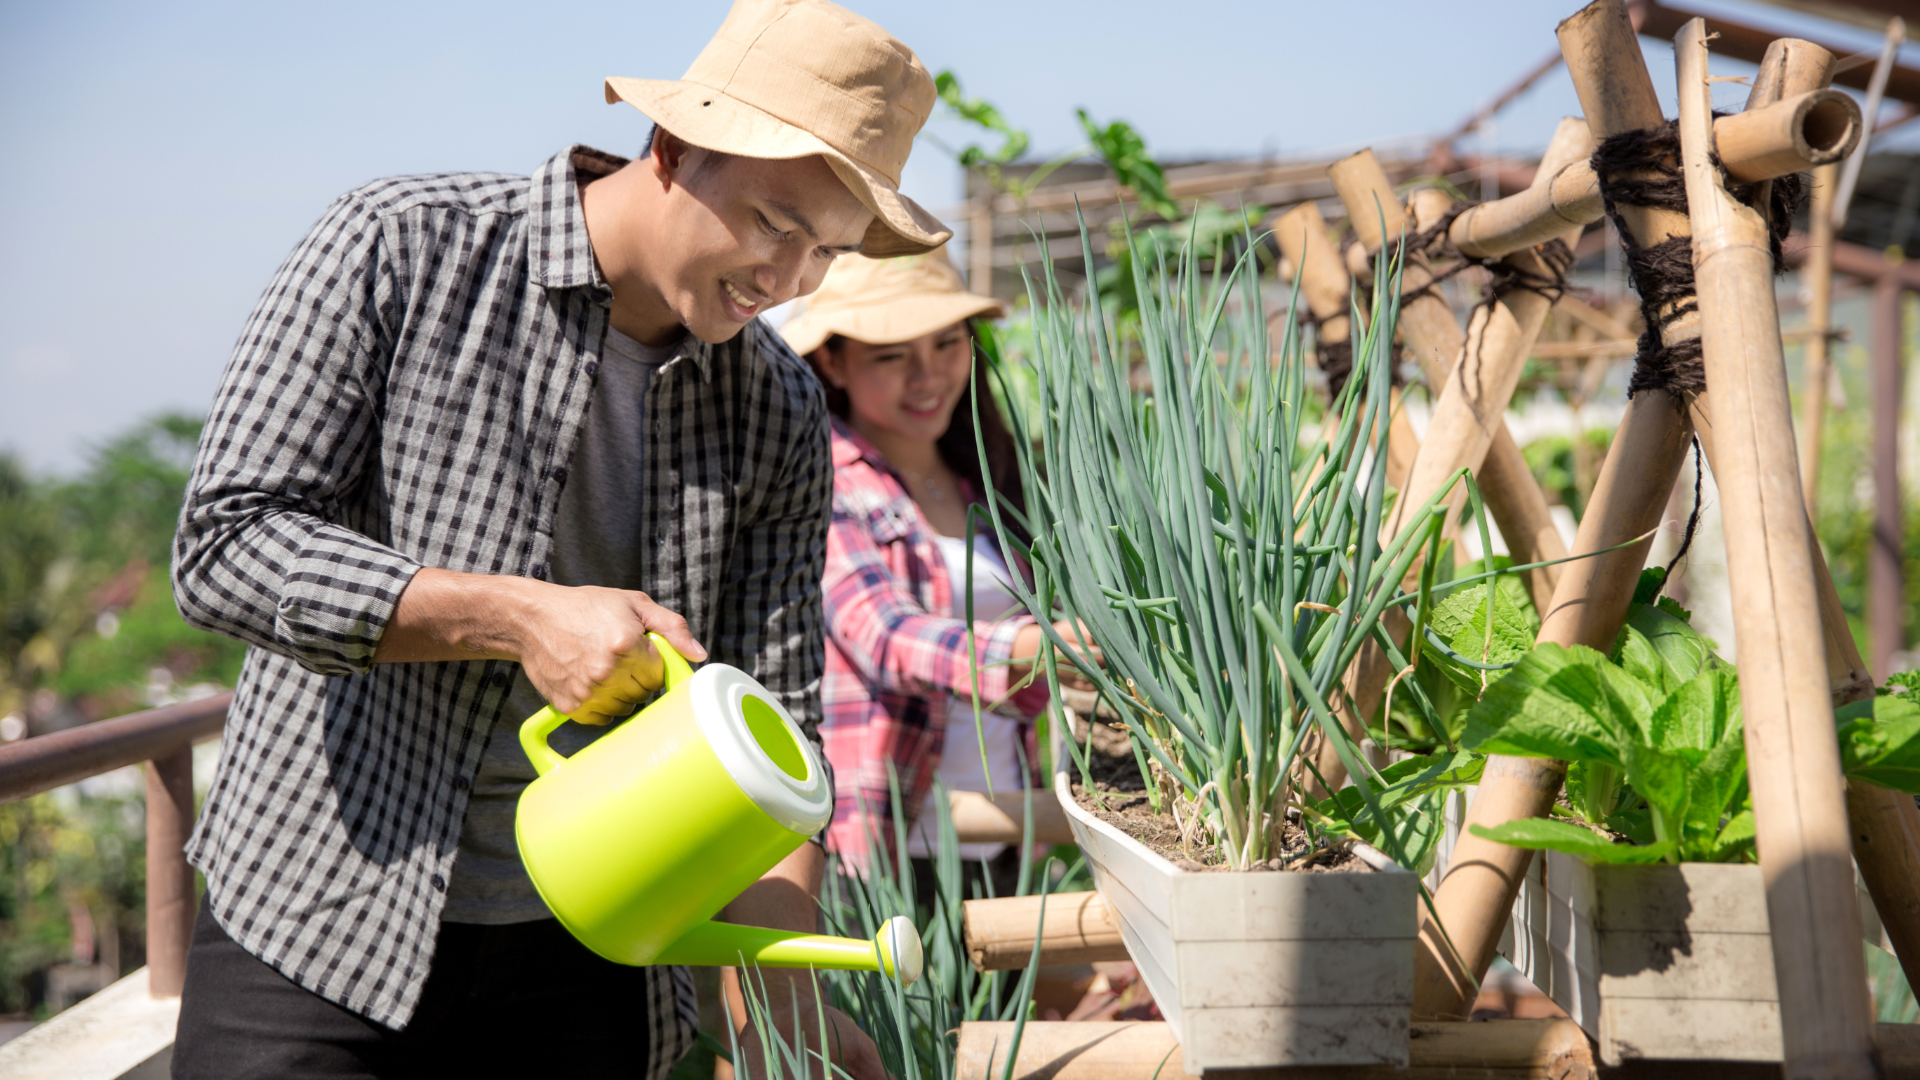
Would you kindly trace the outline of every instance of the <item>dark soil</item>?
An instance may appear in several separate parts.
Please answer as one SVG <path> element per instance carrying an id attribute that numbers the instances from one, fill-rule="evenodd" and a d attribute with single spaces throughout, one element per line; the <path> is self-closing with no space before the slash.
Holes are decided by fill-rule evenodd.
<path id="1" fill-rule="evenodd" d="M 1208 844 L 1185 845 L 1172 815 L 1154 813 L 1146 795 L 1147 787 L 1125 729 L 1094 721 L 1089 746 L 1087 721 L 1082 718 L 1076 721 L 1077 743 L 1089 751 L 1088 770 L 1094 783 L 1091 793 L 1076 779 L 1071 786 L 1076 802 L 1085 810 L 1137 840 L 1184 871 L 1197 872 L 1229 871 L 1233 870 Z M 1374 872 L 1369 866 L 1341 844 L 1313 848 L 1311 837 L 1296 822 L 1289 822 L 1284 829 L 1283 855 L 1243 868 L 1248 871 L 1284 871 L 1319 873 Z"/>

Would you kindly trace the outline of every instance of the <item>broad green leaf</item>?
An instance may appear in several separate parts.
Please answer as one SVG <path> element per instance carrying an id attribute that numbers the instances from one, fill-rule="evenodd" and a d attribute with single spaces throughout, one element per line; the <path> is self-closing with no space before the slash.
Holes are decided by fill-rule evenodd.
<path id="1" fill-rule="evenodd" d="M 1666 571 L 1663 567 L 1648 567 L 1643 569 L 1636 583 L 1636 587 L 1631 603 L 1635 605 L 1652 604 L 1660 594 L 1665 585 Z"/>
<path id="2" fill-rule="evenodd" d="M 1471 832 L 1478 837 L 1526 849 L 1559 851 L 1597 862 L 1613 864 L 1647 864 L 1661 861 L 1675 849 L 1672 843 L 1641 845 L 1618 843 L 1579 825 L 1550 819 L 1529 819 L 1509 822 L 1493 828 L 1477 825 L 1470 826 Z"/>
<path id="3" fill-rule="evenodd" d="M 1623 744 L 1627 781 L 1645 799 L 1652 813 L 1655 835 L 1658 840 L 1679 843 L 1684 840 L 1684 825 L 1691 794 L 1688 763 L 1680 756 L 1634 741 Z"/>
<path id="4" fill-rule="evenodd" d="M 1667 693 L 1694 677 L 1710 661 L 1711 645 L 1685 622 L 1656 606 L 1636 605 L 1631 608 L 1616 645 L 1616 654 L 1622 667 L 1659 693 Z"/>
<path id="5" fill-rule="evenodd" d="M 1723 820 L 1744 788 L 1746 769 L 1744 741 L 1740 729 L 1736 726 L 1725 734 L 1720 743 L 1689 771 L 1689 801 L 1685 816 L 1683 858 L 1713 861 Z"/>
<path id="6" fill-rule="evenodd" d="M 1753 811 L 1748 809 L 1732 817 L 1720 831 L 1715 841 L 1711 857 L 1705 861 L 1734 861 L 1751 849 L 1756 837 Z"/>
<path id="7" fill-rule="evenodd" d="M 1920 705 L 1903 694 L 1879 696 L 1843 707 L 1836 712 L 1843 769 L 1847 776 L 1890 789 L 1910 793 L 1920 793 Z"/>
<path id="8" fill-rule="evenodd" d="M 1466 788 L 1479 782 L 1485 759 L 1482 755 L 1461 751 L 1457 753 L 1440 753 L 1410 758 L 1390 766 L 1380 773 L 1381 785 L 1376 794 L 1382 810 L 1390 811 L 1430 794 Z M 1363 821 L 1367 816 L 1358 788 L 1349 787 L 1313 804 L 1315 810 L 1341 821 Z"/>
<path id="9" fill-rule="evenodd" d="M 1645 689 L 1591 648 L 1542 644 L 1527 654 L 1517 667 L 1493 685 L 1469 713 L 1462 745 L 1484 753 L 1558 758 L 1570 762 L 1595 760 L 1623 765 L 1619 744 L 1636 726 L 1633 718 L 1649 711 Z"/>
<path id="10" fill-rule="evenodd" d="M 1628 838 L 1633 843 L 1639 845 L 1650 845 L 1656 842 L 1650 810 L 1642 806 L 1617 811 L 1606 818 L 1604 824 L 1610 830 Z"/>
<path id="11" fill-rule="evenodd" d="M 1533 647 L 1534 629 L 1527 610 L 1516 603 L 1510 591 L 1499 588 L 1494 589 L 1492 634 L 1489 639 L 1487 624 L 1487 590 L 1483 582 L 1456 590 L 1436 605 L 1430 621 L 1435 633 L 1460 655 L 1482 663 L 1501 664 L 1514 662 Z M 1481 686 L 1480 671 L 1450 664 L 1449 671 L 1457 674 L 1473 692 L 1478 693 Z"/>
<path id="12" fill-rule="evenodd" d="M 1598 761 L 1574 762 L 1570 767 L 1565 785 L 1568 798 L 1578 815 L 1593 823 L 1604 823 L 1620 808 L 1625 790 L 1622 769 L 1616 764 Z"/>
<path id="13" fill-rule="evenodd" d="M 1685 749 L 1709 752 L 1721 744 L 1729 734 L 1738 735 L 1741 721 L 1737 675 L 1730 668 L 1716 667 L 1704 670 L 1675 687 L 1654 710 L 1649 723 L 1652 745 L 1670 751 Z"/>

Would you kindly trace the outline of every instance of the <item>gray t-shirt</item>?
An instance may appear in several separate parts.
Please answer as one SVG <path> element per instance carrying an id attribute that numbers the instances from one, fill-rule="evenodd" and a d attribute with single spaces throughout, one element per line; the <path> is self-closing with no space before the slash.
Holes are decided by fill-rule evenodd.
<path id="1" fill-rule="evenodd" d="M 555 524 L 550 580 L 561 585 L 640 589 L 645 546 L 638 542 L 645 397 L 654 371 L 677 354 L 687 338 L 662 346 L 648 346 L 609 327 L 601 356 L 592 404 L 570 461 Z M 516 676 L 505 712 L 494 727 L 472 790 L 441 920 L 455 923 L 506 924 L 552 917 L 523 868 L 514 835 L 514 817 L 520 792 L 537 776 L 518 741 L 520 724 L 546 704 L 523 673 Z M 576 752 L 612 729 L 567 723 L 549 741 L 563 756 Z"/>

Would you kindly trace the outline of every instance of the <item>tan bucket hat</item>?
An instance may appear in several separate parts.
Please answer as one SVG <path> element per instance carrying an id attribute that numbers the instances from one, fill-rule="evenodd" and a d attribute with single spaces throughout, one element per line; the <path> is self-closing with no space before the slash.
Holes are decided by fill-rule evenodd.
<path id="1" fill-rule="evenodd" d="M 880 259 L 856 255 L 838 257 L 803 311 L 780 328 L 784 339 L 798 355 L 810 354 L 835 333 L 876 346 L 908 341 L 966 319 L 984 315 L 1000 317 L 1006 313 L 999 301 L 966 290 L 944 247 L 919 255 Z"/>
<path id="2" fill-rule="evenodd" d="M 922 253 L 947 241 L 953 232 L 899 191 L 900 176 L 914 141 L 937 99 L 934 81 L 911 49 L 874 23 L 826 0 L 736 0 L 722 26 L 679 81 L 611 77 L 605 81 L 606 102 L 625 100 L 667 130 L 695 146 L 746 157 L 777 160 L 821 155 L 845 184 L 877 218 L 864 237 L 862 251 L 876 257 Z"/>

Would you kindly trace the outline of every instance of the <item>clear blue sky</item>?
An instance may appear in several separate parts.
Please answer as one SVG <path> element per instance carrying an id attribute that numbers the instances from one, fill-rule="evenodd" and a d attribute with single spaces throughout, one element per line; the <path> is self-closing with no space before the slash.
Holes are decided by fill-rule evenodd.
<path id="1" fill-rule="evenodd" d="M 647 127 L 631 107 L 602 104 L 601 79 L 609 74 L 677 78 L 724 16 L 724 2 L 547 5 L 473 0 L 467 3 L 70 2 L 0 4 L 0 144 L 9 150 L 0 183 L 0 443 L 42 474 L 72 471 L 95 441 L 165 408 L 204 411 L 245 316 L 281 260 L 334 195 L 383 174 L 454 170 L 528 171 L 571 141 L 632 153 Z M 1176 4 L 853 0 L 852 5 L 915 47 L 932 70 L 956 69 L 969 93 L 987 97 L 1034 134 L 1036 152 L 1059 152 L 1078 143 L 1073 108 L 1134 123 L 1163 158 L 1274 153 L 1286 156 L 1402 140 L 1448 128 L 1555 47 L 1553 25 L 1579 4 L 1488 0 L 1472 4 L 1280 0 L 1189 0 Z M 1514 153 L 1538 147 L 1576 100 L 1559 71 L 1499 119 L 1497 142 Z M 936 209 L 958 200 L 958 169 L 924 139 L 908 169 L 906 190 Z M 1809 24 L 1795 16 L 1732 0 L 1702 2 L 1785 31 Z M 1671 58 L 1656 42 L 1648 51 L 1656 82 L 1670 99 Z M 968 133 L 938 120 L 928 130 L 952 143 Z"/>

